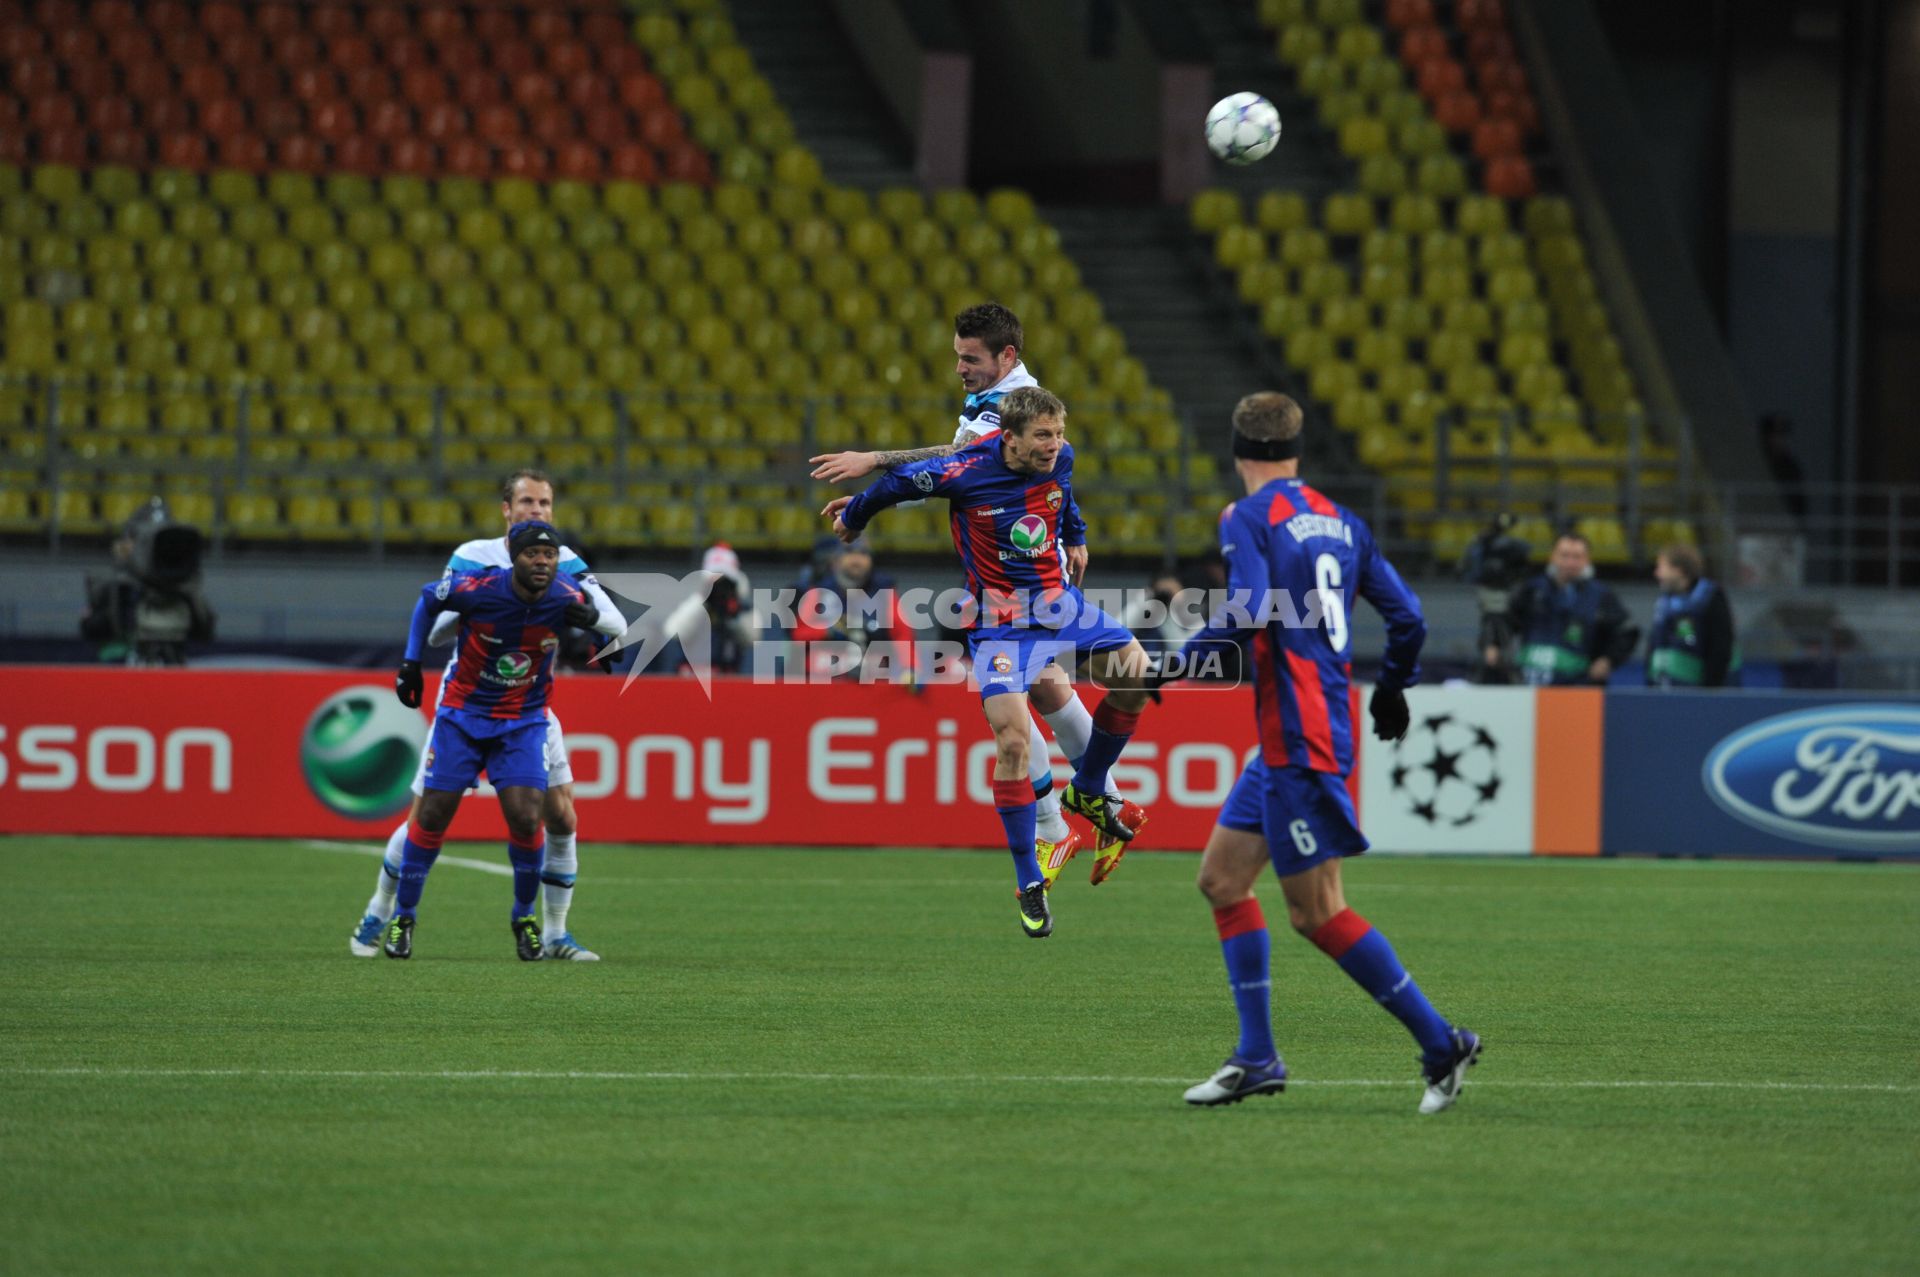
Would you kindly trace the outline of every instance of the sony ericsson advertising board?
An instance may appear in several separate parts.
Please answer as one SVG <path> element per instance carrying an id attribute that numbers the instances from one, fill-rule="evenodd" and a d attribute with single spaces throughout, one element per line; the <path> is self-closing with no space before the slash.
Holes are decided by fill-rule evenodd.
<path id="1" fill-rule="evenodd" d="M 1607 852 L 1920 858 L 1920 703 L 1769 695 L 1614 693 L 1608 697 L 1605 734 L 1606 778 L 1603 847 Z"/>

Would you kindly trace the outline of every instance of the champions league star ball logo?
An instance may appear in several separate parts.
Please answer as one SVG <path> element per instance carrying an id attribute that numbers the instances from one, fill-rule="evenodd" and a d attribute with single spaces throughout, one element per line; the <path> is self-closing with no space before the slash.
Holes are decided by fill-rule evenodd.
<path id="1" fill-rule="evenodd" d="M 1028 514 L 1015 521 L 1009 531 L 1009 539 L 1016 550 L 1029 555 L 1038 555 L 1046 549 L 1050 539 L 1046 523 L 1039 515 Z"/>
<path id="2" fill-rule="evenodd" d="M 429 728 L 419 713 L 400 704 L 386 687 L 363 686 L 344 689 L 328 697 L 315 711 L 302 732 L 300 749 L 303 772 L 311 791 L 330 810 L 353 819 L 382 820 L 408 807 L 411 781 Z"/>
<path id="3" fill-rule="evenodd" d="M 1449 713 L 1420 719 L 1395 747 L 1389 782 L 1394 793 L 1403 797 L 1414 815 L 1429 824 L 1458 828 L 1472 824 L 1495 802 L 1502 784 L 1498 770 L 1497 741 L 1484 726 L 1462 722 Z"/>

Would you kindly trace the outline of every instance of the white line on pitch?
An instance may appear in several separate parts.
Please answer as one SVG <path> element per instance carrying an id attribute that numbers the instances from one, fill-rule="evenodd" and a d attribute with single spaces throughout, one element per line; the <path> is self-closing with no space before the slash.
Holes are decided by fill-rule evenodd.
<path id="1" fill-rule="evenodd" d="M 874 1083 L 1043 1083 L 1170 1086 L 1188 1084 L 1192 1078 L 1089 1075 L 936 1075 L 821 1072 L 510 1070 L 457 1070 L 189 1069 L 79 1067 L 0 1067 L 0 1076 L 199 1077 L 485 1080 L 710 1081 L 780 1081 Z M 1725 1089 L 1729 1090 L 1904 1093 L 1920 1091 L 1920 1085 L 1883 1083 L 1807 1082 L 1752 1080 L 1515 1080 L 1474 1078 L 1474 1088 L 1581 1089 Z M 1291 1078 L 1292 1085 L 1376 1088 L 1405 1088 L 1419 1085 L 1414 1079 Z"/>
<path id="2" fill-rule="evenodd" d="M 465 857 L 442 855 L 436 860 L 436 865 L 450 865 L 510 877 L 514 873 L 510 866 Z M 377 856 L 385 856 L 385 847 L 323 840 L 307 840 L 306 845 L 315 850 Z"/>

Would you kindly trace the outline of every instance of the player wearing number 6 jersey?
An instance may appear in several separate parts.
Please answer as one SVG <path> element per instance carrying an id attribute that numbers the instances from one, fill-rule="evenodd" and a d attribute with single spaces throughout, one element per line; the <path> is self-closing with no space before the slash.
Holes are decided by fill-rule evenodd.
<path id="1" fill-rule="evenodd" d="M 1268 931 L 1252 886 L 1269 859 L 1279 877 L 1291 924 L 1404 1024 L 1419 1044 L 1427 1087 L 1419 1111 L 1432 1114 L 1451 1106 L 1480 1050 L 1479 1038 L 1441 1018 L 1406 971 L 1385 937 L 1345 904 L 1340 860 L 1367 850 L 1346 783 L 1354 762 L 1348 616 L 1355 595 L 1370 602 L 1387 622 L 1387 647 L 1370 708 L 1377 737 L 1397 741 L 1410 724 L 1404 689 L 1416 681 L 1425 628 L 1418 600 L 1380 552 L 1366 524 L 1301 481 L 1298 474 L 1302 422 L 1299 406 L 1282 394 L 1246 396 L 1233 411 L 1235 463 L 1248 495 L 1223 513 L 1219 540 L 1228 571 L 1229 604 L 1183 650 L 1189 661 L 1201 647 L 1227 642 L 1249 648 L 1260 752 L 1236 782 L 1205 849 L 1197 885 L 1212 905 L 1241 1027 L 1239 1045 L 1213 1077 L 1185 1092 L 1191 1105 L 1218 1105 L 1284 1089 L 1286 1074 L 1271 1032 Z"/>

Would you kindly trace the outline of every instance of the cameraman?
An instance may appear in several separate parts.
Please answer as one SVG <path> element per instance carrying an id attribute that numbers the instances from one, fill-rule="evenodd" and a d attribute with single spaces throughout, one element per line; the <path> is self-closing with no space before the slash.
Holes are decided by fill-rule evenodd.
<path id="1" fill-rule="evenodd" d="M 126 522 L 113 545 L 114 568 L 109 575 L 86 577 L 87 605 L 80 622 L 81 637 L 100 644 L 99 660 L 137 665 L 177 666 L 186 664 L 186 643 L 212 640 L 216 617 L 201 591 L 200 562 L 203 537 L 197 528 L 173 521 L 162 498 L 156 497 Z"/>
<path id="2" fill-rule="evenodd" d="M 1508 607 L 1512 590 L 1527 574 L 1531 554 L 1529 543 L 1510 534 L 1516 517 L 1504 512 L 1496 515 L 1490 524 L 1464 551 L 1460 566 L 1461 577 L 1476 588 L 1480 621 L 1476 646 L 1481 655 L 1481 665 L 1475 676 L 1478 683 L 1509 684 L 1513 678 L 1504 658 L 1514 633 Z"/>

